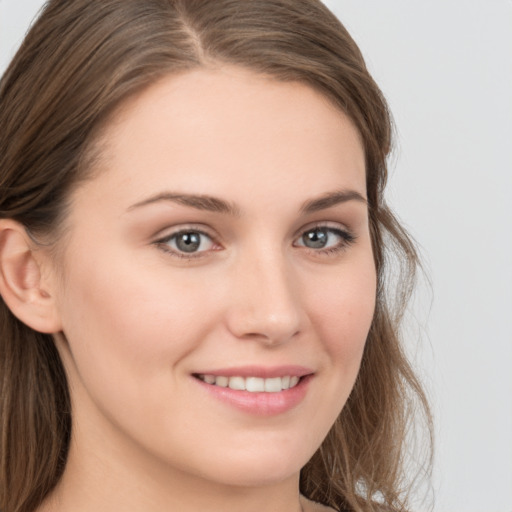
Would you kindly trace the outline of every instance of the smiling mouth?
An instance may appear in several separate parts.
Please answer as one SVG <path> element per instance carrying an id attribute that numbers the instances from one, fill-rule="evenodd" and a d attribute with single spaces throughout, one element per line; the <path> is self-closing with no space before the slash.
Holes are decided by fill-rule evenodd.
<path id="1" fill-rule="evenodd" d="M 196 374 L 195 377 L 209 385 L 232 389 L 233 390 L 244 391 L 256 393 L 266 392 L 267 393 L 276 393 L 296 387 L 302 378 L 297 376 L 289 376 L 266 378 L 257 377 L 227 376 L 221 376 L 205 374 Z"/>

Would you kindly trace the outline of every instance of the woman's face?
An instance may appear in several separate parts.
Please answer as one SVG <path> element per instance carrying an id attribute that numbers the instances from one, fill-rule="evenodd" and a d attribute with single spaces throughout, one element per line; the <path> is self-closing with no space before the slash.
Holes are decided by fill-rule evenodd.
<path id="1" fill-rule="evenodd" d="M 125 106 L 103 137 L 104 150 L 97 175 L 73 192 L 62 258 L 56 268 L 57 303 L 65 337 L 56 338 L 68 374 L 73 404 L 75 450 L 85 445 L 110 464 L 122 458 L 128 467 L 159 467 L 175 473 L 227 484 L 257 485 L 293 477 L 315 452 L 343 407 L 356 379 L 375 304 L 376 278 L 369 233 L 364 154 L 358 133 L 350 121 L 317 93 L 303 84 L 278 82 L 234 67 L 215 70 L 199 70 L 161 80 Z"/>

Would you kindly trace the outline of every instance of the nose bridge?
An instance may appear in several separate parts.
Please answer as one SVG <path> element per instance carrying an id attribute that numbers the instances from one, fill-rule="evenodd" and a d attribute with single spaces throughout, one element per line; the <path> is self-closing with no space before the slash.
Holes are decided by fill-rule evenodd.
<path id="1" fill-rule="evenodd" d="M 282 250 L 260 247 L 259 250 L 249 251 L 241 256 L 237 262 L 236 282 L 230 314 L 230 329 L 239 337 L 259 338 L 269 344 L 277 344 L 287 341 L 300 331 L 302 315 L 299 297 L 296 291 L 291 264 Z"/>

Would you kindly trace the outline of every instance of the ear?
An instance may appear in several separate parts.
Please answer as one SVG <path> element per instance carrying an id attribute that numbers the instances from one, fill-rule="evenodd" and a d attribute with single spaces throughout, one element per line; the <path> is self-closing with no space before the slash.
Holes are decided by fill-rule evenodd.
<path id="1" fill-rule="evenodd" d="M 1 219 L 0 224 L 0 293 L 4 301 L 14 315 L 24 323 L 36 331 L 44 333 L 58 333 L 62 328 L 50 280 L 43 279 L 43 269 L 48 265 L 50 256 L 44 249 L 39 248 L 28 235 L 23 225 L 10 219 Z"/>

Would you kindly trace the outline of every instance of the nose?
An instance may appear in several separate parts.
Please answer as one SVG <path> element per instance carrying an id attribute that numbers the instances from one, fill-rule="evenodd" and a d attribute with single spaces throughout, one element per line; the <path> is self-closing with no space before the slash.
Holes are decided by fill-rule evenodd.
<path id="1" fill-rule="evenodd" d="M 300 303 L 300 295 L 297 280 L 293 278 L 292 270 L 283 257 L 265 256 L 255 256 L 238 265 L 230 287 L 231 293 L 230 308 L 227 314 L 228 329 L 238 338 L 256 340 L 268 346 L 275 346 L 285 343 L 298 335 L 305 324 L 305 315 Z"/>

